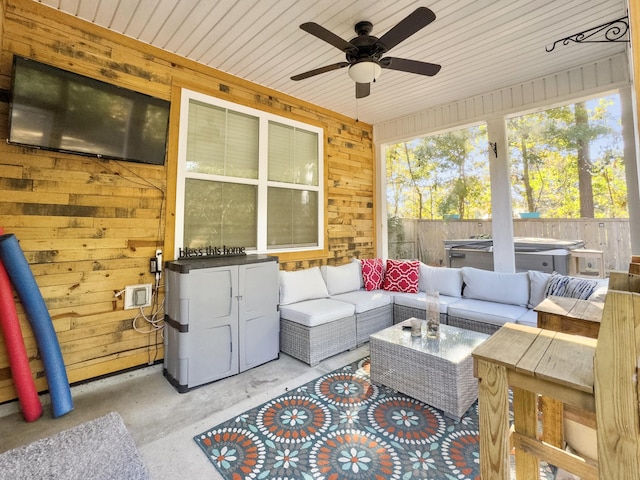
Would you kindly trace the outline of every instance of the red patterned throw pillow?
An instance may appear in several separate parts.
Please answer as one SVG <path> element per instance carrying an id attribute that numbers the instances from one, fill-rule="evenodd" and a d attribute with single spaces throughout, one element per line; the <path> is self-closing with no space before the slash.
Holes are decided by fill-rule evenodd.
<path id="1" fill-rule="evenodd" d="M 379 289 L 381 289 L 383 285 L 384 275 L 383 261 L 379 258 L 372 259 L 361 259 L 362 267 L 362 273 L 365 289 L 368 291 Z"/>
<path id="2" fill-rule="evenodd" d="M 393 260 L 387 260 L 386 269 L 383 286 L 384 290 L 409 293 L 418 293 L 419 271 L 419 261 Z"/>

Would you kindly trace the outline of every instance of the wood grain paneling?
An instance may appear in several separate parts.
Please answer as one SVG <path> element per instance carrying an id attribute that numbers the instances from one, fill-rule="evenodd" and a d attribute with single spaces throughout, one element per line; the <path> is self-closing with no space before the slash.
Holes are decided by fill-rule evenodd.
<path id="1" fill-rule="evenodd" d="M 281 255 L 281 268 L 290 270 L 325 264 L 342 264 L 354 257 L 372 257 L 375 251 L 373 133 L 371 126 L 214 70 L 32 2 L 7 0 L 1 15 L 0 89 L 9 89 L 13 54 L 25 56 L 74 72 L 172 101 L 166 166 L 147 165 L 43 151 L 0 143 L 0 226 L 17 237 L 44 298 L 59 339 L 70 382 L 80 382 L 163 359 L 162 337 L 159 332 L 139 333 L 132 325 L 136 310 L 123 310 L 123 299 L 113 296 L 127 285 L 155 282 L 148 270 L 148 261 L 157 248 L 173 252 L 175 185 L 177 147 L 179 88 L 184 87 L 322 127 L 325 132 L 326 247 L 323 251 Z M 20 302 L 15 298 L 34 378 L 40 392 L 48 389 L 36 343 Z M 0 403 L 16 398 L 4 342 L 0 340 Z M 0 137 L 7 137 L 9 105 L 0 102 Z"/>

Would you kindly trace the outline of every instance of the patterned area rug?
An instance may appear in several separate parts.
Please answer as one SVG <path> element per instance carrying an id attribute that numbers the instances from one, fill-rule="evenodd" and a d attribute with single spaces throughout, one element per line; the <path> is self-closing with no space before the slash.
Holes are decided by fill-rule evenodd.
<path id="1" fill-rule="evenodd" d="M 479 446 L 477 401 L 458 422 L 451 419 L 438 410 L 389 388 L 371 384 L 369 378 L 369 358 L 364 358 L 301 386 L 198 435 L 194 439 L 223 477 L 228 480 L 253 479 L 308 480 L 435 479 L 458 480 L 479 478 Z M 553 475 L 549 467 L 542 467 L 541 478 L 552 479 Z"/>

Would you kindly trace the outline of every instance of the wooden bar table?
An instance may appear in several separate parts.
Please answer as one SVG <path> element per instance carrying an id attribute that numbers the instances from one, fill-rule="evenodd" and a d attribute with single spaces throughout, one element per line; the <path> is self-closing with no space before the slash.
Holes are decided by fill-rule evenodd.
<path id="1" fill-rule="evenodd" d="M 547 329 L 567 333 L 586 336 L 592 338 L 597 338 L 598 336 L 604 306 L 604 302 L 600 302 L 573 298 L 554 296 L 549 296 L 533 309 L 537 312 L 537 324 L 538 328 Z"/>
<path id="2" fill-rule="evenodd" d="M 480 465 L 482 480 L 508 480 L 510 476 L 510 439 L 515 447 L 517 479 L 539 480 L 539 460 L 544 460 L 579 476 L 583 479 L 598 479 L 597 465 L 537 439 L 537 395 L 542 394 L 589 412 L 595 412 L 593 365 L 596 341 L 589 338 L 514 324 L 507 324 L 473 351 L 474 373 L 479 380 Z M 513 390 L 514 433 L 510 434 L 509 413 L 509 388 Z"/>
<path id="3" fill-rule="evenodd" d="M 537 312 L 537 328 L 584 336 L 597 339 L 599 332 L 605 302 L 601 302 L 556 296 L 549 296 L 533 309 Z M 552 398 L 543 396 L 540 400 L 540 406 L 543 424 L 542 433 L 542 440 L 557 447 L 562 447 L 564 443 L 564 408 L 562 403 Z M 596 422 L 594 417 L 591 422 Z"/>

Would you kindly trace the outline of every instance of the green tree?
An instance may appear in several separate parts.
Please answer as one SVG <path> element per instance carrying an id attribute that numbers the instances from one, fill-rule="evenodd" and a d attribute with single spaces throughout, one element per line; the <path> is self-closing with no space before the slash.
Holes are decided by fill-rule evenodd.
<path id="1" fill-rule="evenodd" d="M 540 199 L 544 192 L 545 181 L 543 168 L 545 153 L 543 144 L 544 136 L 542 121 L 544 116 L 542 112 L 509 119 L 507 126 L 509 133 L 509 144 L 512 162 L 517 167 L 512 169 L 512 183 L 514 195 L 522 196 L 528 212 L 536 212 L 539 208 Z"/>
<path id="2" fill-rule="evenodd" d="M 588 110 L 585 102 L 579 102 L 573 105 L 552 109 L 548 111 L 549 122 L 546 129 L 546 137 L 550 146 L 565 154 L 576 166 L 574 179 L 577 179 L 577 189 L 579 218 L 594 218 L 591 145 L 595 140 L 612 133 L 610 128 L 605 123 L 606 107 L 607 100 L 601 99 L 595 108 Z"/>
<path id="3" fill-rule="evenodd" d="M 583 102 L 530 114 L 512 119 L 508 122 L 510 150 L 512 165 L 512 188 L 514 199 L 514 210 L 541 211 L 548 217 L 571 218 L 581 217 L 590 218 L 624 214 L 626 210 L 626 192 L 619 127 L 620 121 L 610 111 L 613 104 L 613 97 L 603 97 L 595 101 Z"/>
<path id="4" fill-rule="evenodd" d="M 615 97 L 611 96 L 516 117 L 508 121 L 513 207 L 514 211 L 538 211 L 551 218 L 604 217 L 628 217 L 625 176 L 619 116 L 613 114 Z M 486 127 L 482 125 L 422 138 L 388 147 L 386 151 L 387 159 L 387 194 L 389 215 L 407 218 L 440 218 L 446 214 L 458 214 L 463 218 L 483 218 L 491 214 Z"/>
<path id="5" fill-rule="evenodd" d="M 403 165 L 399 157 L 399 150 L 400 144 L 396 144 L 387 147 L 385 152 L 386 156 L 386 163 L 387 203 L 388 216 L 395 217 L 401 216 L 401 208 L 404 204 L 406 199 L 405 192 L 408 184 L 407 179 L 407 175 Z"/>
<path id="6" fill-rule="evenodd" d="M 486 158 L 486 127 L 480 126 L 450 132 L 421 139 L 415 150 L 415 157 L 421 172 L 429 172 L 430 212 L 432 219 L 436 213 L 440 216 L 447 214 L 459 214 L 463 219 L 481 216 L 490 210 L 490 203 L 487 199 L 488 185 L 488 164 Z"/>
<path id="7" fill-rule="evenodd" d="M 387 174 L 387 191 L 388 211 L 390 215 L 411 218 L 423 218 L 423 192 L 427 181 L 424 177 L 424 172 L 420 172 L 417 164 L 412 145 L 405 143 L 400 143 L 388 147 L 386 152 Z"/>

